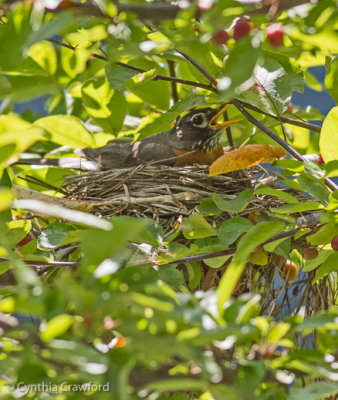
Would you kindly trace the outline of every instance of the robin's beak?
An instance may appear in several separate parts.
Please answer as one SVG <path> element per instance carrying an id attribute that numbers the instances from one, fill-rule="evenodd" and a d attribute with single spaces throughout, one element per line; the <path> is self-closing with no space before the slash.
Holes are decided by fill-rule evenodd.
<path id="1" fill-rule="evenodd" d="M 216 113 L 211 119 L 209 123 L 209 128 L 211 128 L 214 132 L 218 132 L 218 131 L 231 125 L 242 121 L 242 119 L 233 120 L 220 122 L 217 122 L 217 120 L 223 113 L 225 111 L 229 108 L 230 104 L 225 104 L 218 109 Z"/>

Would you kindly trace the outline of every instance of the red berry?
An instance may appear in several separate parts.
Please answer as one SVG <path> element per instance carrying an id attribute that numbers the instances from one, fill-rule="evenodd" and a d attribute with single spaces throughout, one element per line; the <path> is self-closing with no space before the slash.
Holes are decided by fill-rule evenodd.
<path id="1" fill-rule="evenodd" d="M 251 25 L 252 25 L 249 20 L 245 20 L 243 19 L 237 21 L 234 27 L 233 36 L 235 40 L 238 40 L 242 38 L 247 36 L 251 30 Z"/>
<path id="2" fill-rule="evenodd" d="M 214 35 L 213 35 L 212 39 L 216 45 L 222 45 L 226 44 L 229 39 L 229 35 L 228 35 L 227 31 L 223 30 L 221 30 Z"/>
<path id="3" fill-rule="evenodd" d="M 286 260 L 284 264 L 280 270 L 279 269 L 279 273 L 281 277 L 284 281 L 291 282 L 295 280 L 298 274 L 298 270 L 296 265 L 290 260 Z"/>
<path id="4" fill-rule="evenodd" d="M 288 105 L 287 110 L 287 112 L 292 113 L 293 107 L 291 101 Z"/>
<path id="5" fill-rule="evenodd" d="M 324 164 L 325 163 L 321 154 L 320 154 L 318 158 L 318 161 L 317 162 L 321 164 Z"/>
<path id="6" fill-rule="evenodd" d="M 280 23 L 274 23 L 270 25 L 269 25 L 266 30 L 268 40 L 270 44 L 271 45 L 276 47 L 284 45 L 283 44 L 283 38 L 284 34 L 283 27 Z"/>
<path id="7" fill-rule="evenodd" d="M 318 251 L 316 247 L 312 246 L 310 247 L 308 247 L 303 250 L 303 258 L 306 260 L 310 260 L 316 258 L 318 255 Z"/>
<path id="8" fill-rule="evenodd" d="M 338 236 L 336 236 L 332 239 L 331 243 L 332 249 L 336 251 L 338 251 Z"/>

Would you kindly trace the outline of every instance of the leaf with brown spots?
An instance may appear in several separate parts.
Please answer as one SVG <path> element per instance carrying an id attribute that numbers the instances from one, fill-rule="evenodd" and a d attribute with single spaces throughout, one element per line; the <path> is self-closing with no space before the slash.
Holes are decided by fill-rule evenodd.
<path id="1" fill-rule="evenodd" d="M 217 159 L 211 166 L 209 170 L 209 176 L 212 176 L 252 167 L 263 162 L 271 162 L 286 155 L 285 151 L 281 148 L 276 146 L 264 144 L 254 144 L 241 147 L 227 153 Z"/>

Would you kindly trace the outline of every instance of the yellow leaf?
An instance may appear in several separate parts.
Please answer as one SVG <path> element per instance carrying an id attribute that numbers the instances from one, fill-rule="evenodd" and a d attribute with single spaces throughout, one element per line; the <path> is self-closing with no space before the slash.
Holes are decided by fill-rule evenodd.
<path id="1" fill-rule="evenodd" d="M 226 153 L 215 161 L 211 166 L 209 172 L 209 176 L 212 176 L 252 167 L 263 162 L 271 162 L 275 159 L 286 155 L 285 151 L 279 147 L 265 144 L 264 145 L 256 144 L 241 147 L 227 153 Z"/>
<path id="2" fill-rule="evenodd" d="M 320 152 L 325 162 L 333 161 L 338 159 L 338 106 L 333 107 L 325 118 L 322 126 L 319 143 Z"/>

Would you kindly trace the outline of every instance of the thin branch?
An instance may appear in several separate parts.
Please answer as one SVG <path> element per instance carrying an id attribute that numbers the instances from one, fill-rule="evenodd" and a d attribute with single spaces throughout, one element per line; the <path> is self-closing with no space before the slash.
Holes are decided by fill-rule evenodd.
<path id="1" fill-rule="evenodd" d="M 226 131 L 228 142 L 228 144 L 232 149 L 234 146 L 231 130 L 231 128 L 229 125 L 226 129 Z M 227 110 L 223 111 L 224 121 L 229 121 L 228 114 Z"/>
<path id="2" fill-rule="evenodd" d="M 173 81 L 172 80 L 171 85 L 172 96 L 174 103 L 178 102 L 179 98 L 177 89 L 177 85 L 175 81 Z M 176 78 L 175 68 L 175 64 L 174 61 L 170 60 L 167 61 L 169 70 L 170 76 Z"/>
<path id="3" fill-rule="evenodd" d="M 261 114 L 268 116 L 276 120 L 293 125 L 297 126 L 314 131 L 320 133 L 321 129 L 318 125 L 312 124 L 305 121 L 299 120 L 295 120 L 291 118 L 281 115 L 278 117 L 268 113 L 262 110 L 255 106 L 245 102 L 241 100 L 238 100 L 243 106 Z"/>
<path id="4" fill-rule="evenodd" d="M 260 122 L 255 118 L 248 112 L 247 112 L 243 106 L 238 100 L 234 99 L 232 103 L 247 119 L 261 130 L 278 143 L 287 151 L 299 161 L 307 162 L 307 160 L 291 146 L 281 138 L 275 133 Z M 333 191 L 338 190 L 338 186 L 334 182 L 327 178 L 325 178 L 325 182 L 327 186 Z"/>
<path id="5" fill-rule="evenodd" d="M 179 50 L 176 51 L 179 53 L 185 58 L 200 72 L 206 77 L 213 86 L 217 86 L 217 82 L 208 71 L 195 60 L 191 57 L 185 53 Z"/>
<path id="6" fill-rule="evenodd" d="M 48 266 L 52 267 L 59 266 L 72 267 L 76 267 L 78 264 L 78 262 L 60 261 L 37 261 L 25 260 L 21 260 L 24 262 L 28 265 L 35 266 Z M 11 261 L 9 259 L 2 257 L 0 257 L 0 262 L 9 261 Z"/>
<path id="7" fill-rule="evenodd" d="M 162 80 L 170 82 L 174 82 L 195 87 L 198 87 L 213 92 L 217 92 L 217 89 L 210 85 L 203 84 L 198 82 L 182 79 L 159 74 L 157 74 L 152 80 L 156 81 L 157 80 Z M 121 67 L 141 73 L 147 72 L 147 70 L 124 63 L 120 62 L 115 63 L 121 66 Z M 74 51 L 77 48 L 69 44 L 64 43 L 54 39 L 47 39 L 47 41 Z M 108 62 L 107 57 L 94 53 L 90 56 L 98 59 Z"/>
<path id="8" fill-rule="evenodd" d="M 197 261 L 229 255 L 233 255 L 236 251 L 237 247 L 221 251 L 214 252 L 197 255 L 189 256 L 174 260 L 167 264 L 174 264 L 188 262 Z M 305 227 L 301 226 L 292 230 L 280 233 L 275 235 L 261 244 L 264 245 L 273 242 L 273 241 L 289 237 L 291 237 L 297 233 L 301 229 Z M 307 233 L 312 235 L 312 232 Z M 162 265 L 167 265 L 165 264 L 159 264 Z"/>

